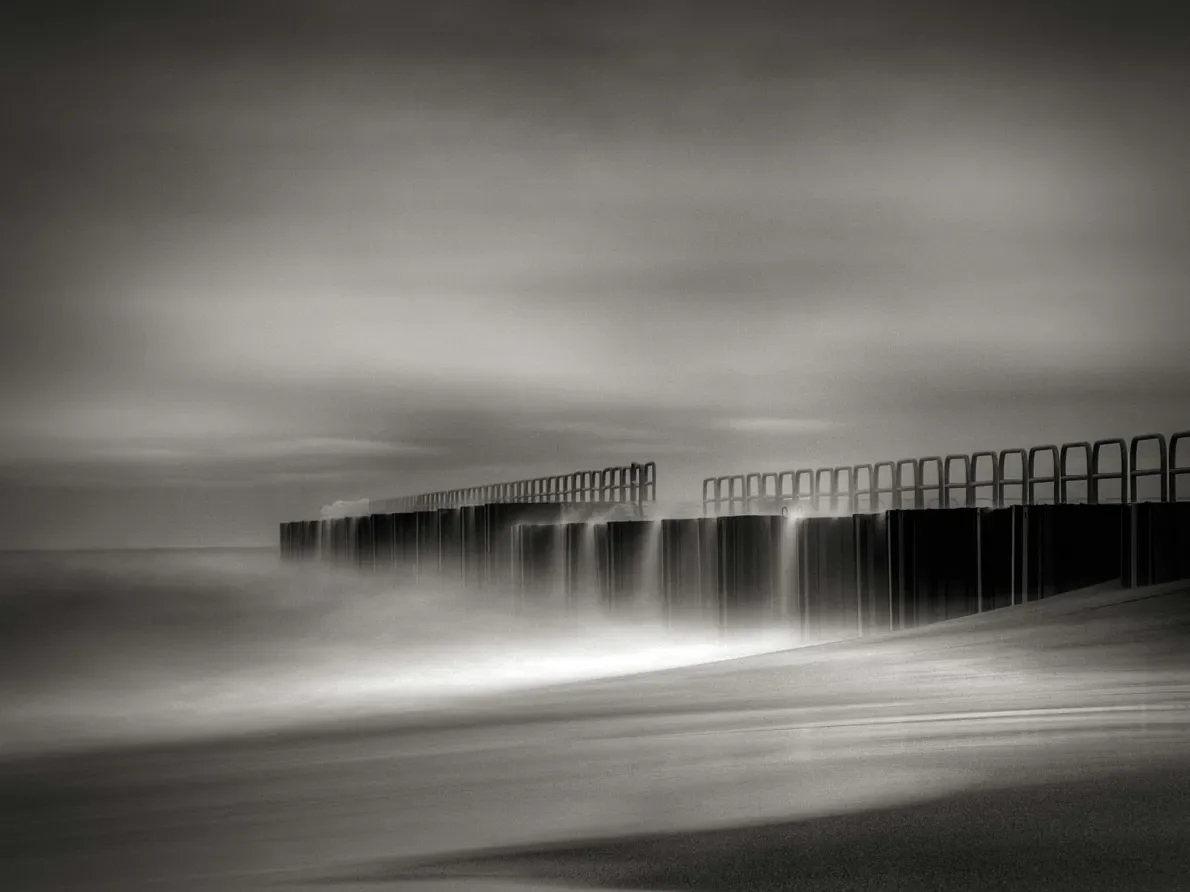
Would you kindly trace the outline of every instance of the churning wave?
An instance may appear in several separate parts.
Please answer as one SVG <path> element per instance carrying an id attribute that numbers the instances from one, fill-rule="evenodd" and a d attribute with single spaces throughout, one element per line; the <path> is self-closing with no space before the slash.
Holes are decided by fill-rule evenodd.
<path id="1" fill-rule="evenodd" d="M 0 753 L 207 736 L 355 717 L 383 715 L 508 690 L 694 664 L 783 648 L 793 642 L 782 632 L 738 634 L 726 639 L 710 627 L 667 628 L 658 623 L 617 621 L 589 610 L 578 616 L 547 604 L 527 609 L 505 594 L 454 590 L 436 585 L 399 590 L 391 579 L 308 565 L 282 565 L 272 551 L 198 551 L 0 554 Z"/>

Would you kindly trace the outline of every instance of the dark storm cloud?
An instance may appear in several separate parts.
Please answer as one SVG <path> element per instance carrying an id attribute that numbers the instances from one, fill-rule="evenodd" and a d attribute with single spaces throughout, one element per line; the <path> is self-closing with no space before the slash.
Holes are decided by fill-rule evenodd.
<path id="1" fill-rule="evenodd" d="M 176 503 L 137 496 L 141 527 L 121 515 L 120 487 L 258 492 L 235 502 L 237 537 L 328 501 L 657 458 L 672 486 L 737 466 L 838 462 L 1173 426 L 1188 407 L 1188 216 L 1187 32 L 1175 6 L 1156 4 L 962 3 L 298 2 L 278 3 L 10 4 L 0 36 L 3 217 L 0 221 L 0 460 L 13 500 L 86 503 L 88 522 L 134 542 Z"/>

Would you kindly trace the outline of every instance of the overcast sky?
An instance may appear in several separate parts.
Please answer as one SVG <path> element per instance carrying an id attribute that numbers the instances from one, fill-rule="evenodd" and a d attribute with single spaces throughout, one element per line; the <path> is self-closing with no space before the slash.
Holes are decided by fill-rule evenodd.
<path id="1" fill-rule="evenodd" d="M 272 543 L 278 521 L 312 515 L 333 499 L 391 495 L 646 460 L 658 461 L 663 496 L 694 499 L 706 474 L 845 463 L 1190 427 L 1190 111 L 1190 43 L 1170 4 L 791 2 L 497 1 L 229 3 L 7 4 L 0 30 L 0 399 L 0 547 Z"/>

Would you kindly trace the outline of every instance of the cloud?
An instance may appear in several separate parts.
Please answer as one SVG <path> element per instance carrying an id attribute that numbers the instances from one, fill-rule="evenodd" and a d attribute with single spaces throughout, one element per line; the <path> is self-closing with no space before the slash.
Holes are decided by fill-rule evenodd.
<path id="1" fill-rule="evenodd" d="M 666 437 L 666 432 L 653 429 L 620 426 L 613 423 L 596 420 L 571 420 L 547 419 L 527 422 L 523 426 L 524 430 L 546 433 L 577 435 L 605 440 L 626 440 L 649 441 Z"/>
<path id="2" fill-rule="evenodd" d="M 436 450 L 418 444 L 387 442 L 343 438 L 311 437 L 307 438 L 241 444 L 229 450 L 230 455 L 237 457 L 281 459 L 293 457 L 374 457 L 435 454 Z"/>
<path id="3" fill-rule="evenodd" d="M 205 401 L 195 404 L 179 393 L 172 399 L 127 391 L 85 399 L 27 400 L 0 417 L 0 430 L 10 437 L 62 444 L 125 443 L 237 438 L 267 434 L 274 425 L 269 411 L 254 411 L 226 402 Z"/>
<path id="4" fill-rule="evenodd" d="M 121 465 L 162 466 L 196 466 L 222 464 L 240 464 L 256 468 L 261 463 L 316 465 L 336 464 L 342 462 L 437 454 L 437 450 L 416 444 L 327 437 L 250 441 L 209 440 L 205 442 L 183 441 L 175 445 L 146 443 L 134 440 L 122 442 L 109 440 L 94 446 L 76 446 L 65 460 Z M 303 473 L 317 474 L 322 472 L 312 470 Z"/>
<path id="5" fill-rule="evenodd" d="M 721 419 L 715 423 L 715 427 L 726 430 L 750 433 L 779 433 L 783 434 L 814 433 L 833 429 L 841 426 L 834 422 L 815 419 L 769 417 L 738 417 Z"/>
<path id="6" fill-rule="evenodd" d="M 701 447 L 695 443 L 675 441 L 635 441 L 613 442 L 600 446 L 597 451 L 601 454 L 621 456 L 631 456 L 643 461 L 647 461 L 658 456 L 667 455 L 680 455 L 697 454 L 701 451 Z"/>

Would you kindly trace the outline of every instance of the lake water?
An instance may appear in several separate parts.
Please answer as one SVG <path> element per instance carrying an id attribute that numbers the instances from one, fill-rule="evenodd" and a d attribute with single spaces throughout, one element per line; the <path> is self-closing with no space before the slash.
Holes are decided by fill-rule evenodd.
<path id="1" fill-rule="evenodd" d="M 528 607 L 504 592 L 463 591 L 435 584 L 399 589 L 391 578 L 308 564 L 285 564 L 270 550 L 237 550 L 13 553 L 0 554 L 0 752 L 218 734 L 440 705 L 493 692 L 698 663 L 791 646 L 794 636 L 781 630 L 723 635 L 712 626 L 669 628 L 657 622 L 617 622 L 592 609 L 574 615 L 554 601 Z"/>

